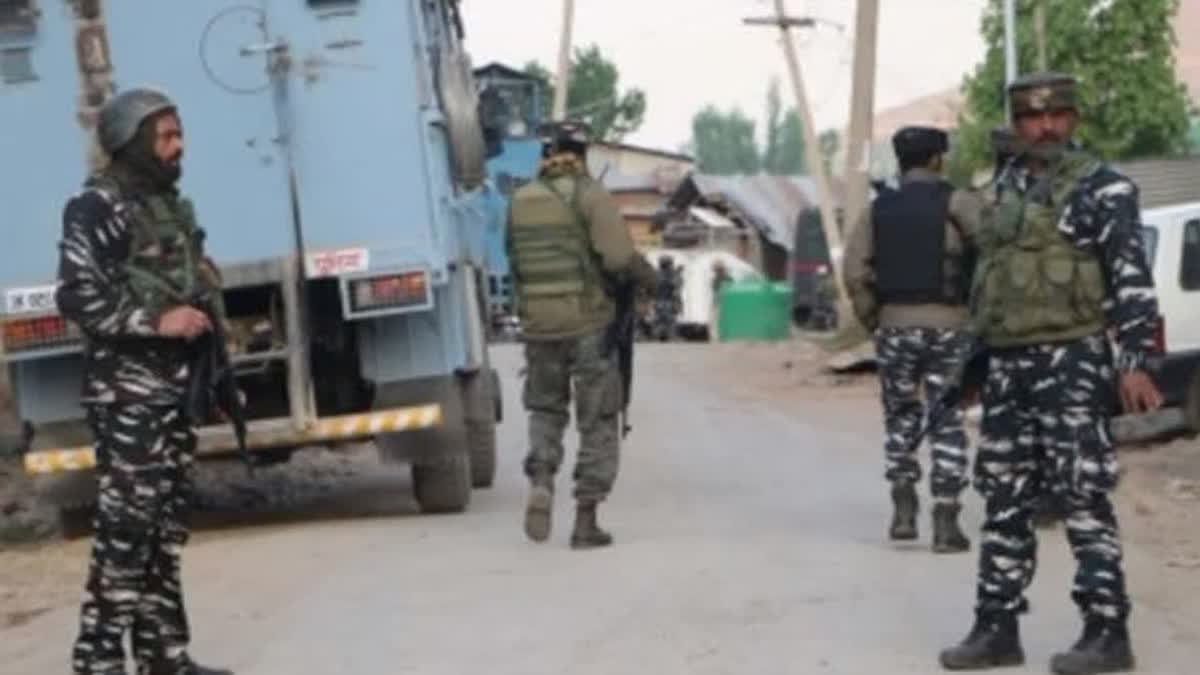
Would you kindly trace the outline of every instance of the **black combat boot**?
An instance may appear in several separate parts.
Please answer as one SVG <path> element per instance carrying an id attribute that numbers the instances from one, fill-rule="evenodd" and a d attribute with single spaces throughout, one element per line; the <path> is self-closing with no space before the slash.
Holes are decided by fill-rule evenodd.
<path id="1" fill-rule="evenodd" d="M 1053 655 L 1051 662 L 1051 670 L 1058 675 L 1088 675 L 1131 671 L 1135 666 L 1135 661 L 1132 651 L 1127 627 L 1124 622 L 1116 622 L 1095 618 L 1086 621 L 1082 635 L 1069 651 Z"/>
<path id="2" fill-rule="evenodd" d="M 996 667 L 1022 666 L 1026 660 L 1020 643 L 1017 617 L 1011 613 L 978 612 L 976 622 L 967 637 L 958 645 L 942 651 L 939 659 L 943 669 L 956 671 L 975 670 L 984 670 Z"/>
<path id="3" fill-rule="evenodd" d="M 612 544 L 613 538 L 609 533 L 599 528 L 597 523 L 596 504 L 588 502 L 580 502 L 577 507 L 575 526 L 571 537 L 570 546 L 575 549 L 582 549 L 604 547 Z"/>
<path id="4" fill-rule="evenodd" d="M 911 540 L 916 539 L 918 535 L 916 519 L 919 506 L 915 486 L 910 482 L 903 480 L 898 480 L 893 483 L 891 494 L 894 506 L 894 515 L 889 534 L 892 540 Z"/>
<path id="5" fill-rule="evenodd" d="M 553 477 L 547 472 L 540 472 L 531 477 L 531 488 L 527 504 L 524 523 L 525 532 L 528 538 L 537 542 L 545 541 L 549 536 L 551 529 L 551 522 L 553 503 Z"/>
<path id="6" fill-rule="evenodd" d="M 961 505 L 956 503 L 936 503 L 933 510 L 933 523 L 934 527 L 933 544 L 933 552 L 938 553 L 954 553 L 970 551 L 970 541 L 962 531 L 957 520 L 961 510 Z"/>

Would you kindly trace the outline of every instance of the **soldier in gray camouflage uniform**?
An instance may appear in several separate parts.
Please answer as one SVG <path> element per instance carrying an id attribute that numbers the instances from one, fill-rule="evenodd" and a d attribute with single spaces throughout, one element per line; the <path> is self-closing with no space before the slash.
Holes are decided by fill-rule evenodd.
<path id="1" fill-rule="evenodd" d="M 1118 466 L 1108 423 L 1119 397 L 1129 412 L 1159 407 L 1162 398 L 1142 366 L 1153 349 L 1157 303 L 1140 233 L 1138 190 L 1132 181 L 1082 150 L 1070 138 L 1078 119 L 1073 79 L 1063 74 L 1033 74 L 1011 83 L 1009 93 L 1016 131 L 1023 146 L 1001 171 L 996 192 L 984 207 L 977 238 L 982 253 L 972 292 L 972 316 L 990 353 L 988 378 L 981 391 L 984 414 L 974 484 L 987 501 L 979 563 L 974 626 L 961 644 L 943 651 L 939 660 L 949 670 L 973 670 L 1024 663 L 1017 618 L 1029 608 L 1023 593 L 1034 577 L 1037 543 L 1031 517 L 1041 498 L 1050 496 L 1066 502 L 1066 534 L 1078 564 L 1072 594 L 1084 621 L 1082 636 L 1070 649 L 1051 658 L 1052 671 L 1064 675 L 1123 672 L 1135 666 L 1126 622 L 1131 610 L 1123 572 L 1119 530 L 1110 494 L 1118 480 Z M 1117 358 L 1110 344 L 1110 331 L 1120 348 Z"/>
<path id="2" fill-rule="evenodd" d="M 124 637 L 130 636 L 139 675 L 231 675 L 231 671 L 200 667 L 188 656 L 189 630 L 180 577 L 180 553 L 188 538 L 187 516 L 191 497 L 190 469 L 196 440 L 183 403 L 189 380 L 189 341 L 212 329 L 211 317 L 196 308 L 174 304 L 160 291 L 162 283 L 184 295 L 203 286 L 215 286 L 189 203 L 176 192 L 183 146 L 179 117 L 173 103 L 161 92 L 136 88 L 113 98 L 102 110 L 97 128 L 101 147 L 113 158 L 109 166 L 89 179 L 84 190 L 65 204 L 56 302 L 63 315 L 80 326 L 86 338 L 86 362 L 82 398 L 95 443 L 100 497 L 92 553 L 73 661 L 74 673 L 112 675 L 125 673 Z"/>
<path id="3" fill-rule="evenodd" d="M 854 310 L 863 326 L 875 333 L 885 421 L 886 479 L 892 483 L 894 514 L 889 534 L 894 541 L 916 539 L 918 500 L 915 486 L 923 477 L 915 443 L 924 415 L 922 389 L 928 405 L 942 396 L 973 343 L 967 325 L 966 293 L 969 282 L 970 226 L 977 210 L 969 193 L 955 189 L 940 176 L 943 155 L 949 149 L 946 134 L 938 129 L 912 127 L 899 130 L 892 140 L 902 173 L 899 190 L 883 189 L 852 232 L 846 248 L 844 277 Z M 932 458 L 930 480 L 934 503 L 932 549 L 940 553 L 963 552 L 971 545 L 959 527 L 960 496 L 967 484 L 967 439 L 958 408 L 929 433 Z"/>

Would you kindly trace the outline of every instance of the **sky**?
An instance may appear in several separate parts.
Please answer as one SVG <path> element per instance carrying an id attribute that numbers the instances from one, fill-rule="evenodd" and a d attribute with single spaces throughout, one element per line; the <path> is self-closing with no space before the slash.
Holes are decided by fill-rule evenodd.
<path id="1" fill-rule="evenodd" d="M 761 137 L 767 88 L 772 77 L 779 77 L 785 102 L 794 101 L 778 32 L 775 28 L 745 25 L 742 18 L 774 14 L 773 0 L 576 0 L 574 46 L 597 44 L 620 71 L 619 88 L 640 87 L 647 93 L 647 110 L 642 127 L 624 140 L 630 143 L 675 151 L 689 140 L 692 115 L 710 102 L 722 109 L 738 106 L 755 121 Z M 875 105 L 875 112 L 954 86 L 983 58 L 985 46 L 979 32 L 979 19 L 987 0 L 880 0 Z M 844 128 L 848 118 L 856 0 L 786 0 L 789 14 L 818 17 L 817 28 L 796 30 L 799 60 L 817 129 Z M 562 0 L 461 0 L 469 50 L 476 67 L 494 61 L 518 67 L 536 59 L 555 72 L 562 19 Z"/>

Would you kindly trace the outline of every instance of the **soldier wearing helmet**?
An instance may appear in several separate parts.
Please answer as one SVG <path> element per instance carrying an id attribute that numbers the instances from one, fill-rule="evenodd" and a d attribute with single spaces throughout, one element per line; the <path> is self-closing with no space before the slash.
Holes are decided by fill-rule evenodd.
<path id="1" fill-rule="evenodd" d="M 971 347 L 966 299 L 972 271 L 970 229 L 978 208 L 971 193 L 955 188 L 942 177 L 942 158 L 948 150 L 948 135 L 940 129 L 916 126 L 899 129 L 892 141 L 901 172 L 899 189 L 882 189 L 850 235 L 845 258 L 844 277 L 854 311 L 865 328 L 875 333 L 885 421 L 884 454 L 886 479 L 890 484 L 893 513 L 888 535 L 893 541 L 917 539 L 918 486 L 923 473 L 917 453 L 925 400 L 936 401 L 947 388 Z M 933 503 L 931 549 L 937 553 L 960 553 L 969 550 L 970 543 L 959 527 L 960 497 L 967 486 L 968 446 L 961 410 L 955 410 L 930 430 L 929 485 Z"/>
<path id="2" fill-rule="evenodd" d="M 570 418 L 568 408 L 573 387 L 580 440 L 579 453 L 574 473 L 577 511 L 570 545 L 577 549 L 611 545 L 612 537 L 597 524 L 597 505 L 607 497 L 618 473 L 619 415 L 624 403 L 616 353 L 606 338 L 607 328 L 615 321 L 617 289 L 630 283 L 651 292 L 657 279 L 653 267 L 635 249 L 631 235 L 610 193 L 587 174 L 586 155 L 590 131 L 585 123 L 563 122 L 544 125 L 539 131 L 544 145 L 539 176 L 513 193 L 506 233 L 506 244 L 513 271 L 514 299 L 521 324 L 527 364 L 523 403 L 529 414 L 529 450 L 523 468 L 532 485 L 525 515 L 525 532 L 531 540 L 542 542 L 549 536 L 555 477 L 563 460 L 562 437 Z"/>
<path id="3" fill-rule="evenodd" d="M 183 147 L 182 125 L 176 106 L 164 93 L 143 87 L 118 94 L 102 108 L 97 125 L 98 143 L 112 161 L 86 181 L 83 191 L 67 200 L 63 215 L 56 303 L 63 316 L 78 325 L 85 336 L 85 372 L 81 398 L 95 443 L 99 496 L 95 536 L 73 657 L 74 673 L 125 673 L 124 638 L 128 631 L 138 672 L 154 675 L 219 675 L 230 671 L 205 668 L 194 663 L 188 653 L 189 633 L 180 575 L 180 552 L 189 537 L 186 517 L 191 498 L 189 472 L 196 441 L 184 402 L 189 382 L 189 342 L 211 330 L 214 317 L 181 300 L 199 292 L 221 293 L 212 263 L 203 256 L 203 237 L 189 201 L 178 193 Z"/>
<path id="4" fill-rule="evenodd" d="M 1071 594 L 1082 617 L 1083 634 L 1074 645 L 1051 658 L 1051 671 L 1063 675 L 1122 672 L 1135 665 L 1127 624 L 1131 603 L 1126 589 L 1118 524 L 1111 496 L 1120 475 L 1108 421 L 1119 399 L 1130 414 L 1158 407 L 1163 399 L 1144 368 L 1155 347 L 1156 297 L 1141 238 L 1137 185 L 1083 148 L 1071 138 L 1080 116 L 1074 77 L 1057 73 L 1036 73 L 1014 80 L 1007 91 L 1018 143 L 984 206 L 977 233 L 981 258 L 971 303 L 973 324 L 987 350 L 988 378 L 982 389 L 983 414 L 974 485 L 987 502 L 976 588 L 975 624 L 963 642 L 940 653 L 941 664 L 949 670 L 971 670 L 1024 663 L 1017 619 L 1030 608 L 1024 594 L 1034 578 L 1037 539 L 1031 518 L 1043 500 L 1065 503 L 1065 530 L 1078 565 Z"/>

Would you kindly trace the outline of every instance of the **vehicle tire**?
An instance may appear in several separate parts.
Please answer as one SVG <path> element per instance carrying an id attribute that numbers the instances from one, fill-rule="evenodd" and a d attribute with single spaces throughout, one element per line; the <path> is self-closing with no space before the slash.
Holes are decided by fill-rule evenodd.
<path id="1" fill-rule="evenodd" d="M 444 48 L 438 53 L 437 90 L 446 121 L 451 163 L 455 176 L 464 188 L 472 191 L 486 179 L 486 144 L 478 114 L 479 101 L 475 88 L 470 57 L 464 52 Z"/>
<path id="2" fill-rule="evenodd" d="M 464 400 L 466 435 L 466 443 L 470 459 L 472 488 L 487 488 L 493 484 L 496 471 L 497 453 L 495 409 L 496 388 L 493 381 L 491 369 L 465 377 L 460 381 Z"/>
<path id="3" fill-rule="evenodd" d="M 63 506 L 58 509 L 59 528 L 63 538 L 67 540 L 75 540 L 90 536 L 93 532 L 97 505 L 93 504 Z"/>
<path id="4" fill-rule="evenodd" d="M 1183 404 L 1183 410 L 1187 428 L 1193 434 L 1200 433 L 1200 370 L 1194 374 L 1185 396 Z"/>
<path id="5" fill-rule="evenodd" d="M 464 511 L 469 503 L 471 491 L 471 466 L 469 458 L 465 453 L 455 452 L 425 463 L 413 463 L 411 469 L 415 498 L 423 513 L 455 513 Z"/>
<path id="6" fill-rule="evenodd" d="M 496 472 L 497 455 L 497 445 L 494 419 L 489 417 L 468 422 L 467 434 L 470 458 L 472 488 L 488 488 L 493 485 Z"/>
<path id="7" fill-rule="evenodd" d="M 490 374 L 494 395 L 495 421 L 498 424 L 503 422 L 503 398 L 500 381 L 498 373 L 495 369 L 491 369 Z"/>

